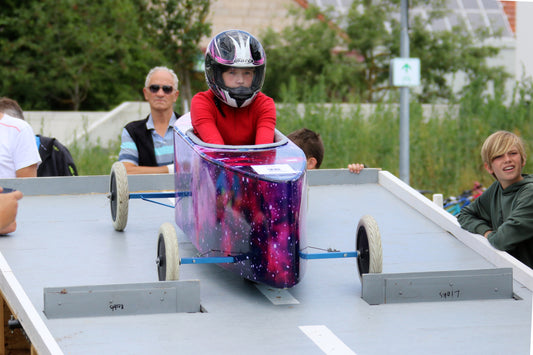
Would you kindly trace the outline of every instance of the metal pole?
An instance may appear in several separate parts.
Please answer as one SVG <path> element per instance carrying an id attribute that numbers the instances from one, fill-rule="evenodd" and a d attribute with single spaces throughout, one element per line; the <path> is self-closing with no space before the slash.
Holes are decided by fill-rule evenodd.
<path id="1" fill-rule="evenodd" d="M 407 184 L 409 184 L 409 134 L 409 87 L 400 87 L 400 127 L 399 134 L 400 145 L 399 158 L 400 162 L 399 167 L 399 171 L 400 179 Z M 401 27 L 400 50 L 400 57 L 405 58 L 409 58 L 409 45 L 408 22 L 408 0 L 401 0 Z"/>

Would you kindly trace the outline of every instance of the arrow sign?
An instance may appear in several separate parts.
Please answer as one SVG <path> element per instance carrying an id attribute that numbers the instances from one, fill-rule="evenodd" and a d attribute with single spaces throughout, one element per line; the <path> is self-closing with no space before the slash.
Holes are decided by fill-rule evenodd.
<path id="1" fill-rule="evenodd" d="M 405 63 L 407 64 L 403 65 L 402 69 L 406 72 L 408 72 L 411 68 L 412 67 L 408 65 L 410 64 Z"/>
<path id="2" fill-rule="evenodd" d="M 390 70 L 391 74 L 390 76 L 392 85 L 397 87 L 416 86 L 420 86 L 420 62 L 419 58 L 395 58 L 391 60 Z"/>

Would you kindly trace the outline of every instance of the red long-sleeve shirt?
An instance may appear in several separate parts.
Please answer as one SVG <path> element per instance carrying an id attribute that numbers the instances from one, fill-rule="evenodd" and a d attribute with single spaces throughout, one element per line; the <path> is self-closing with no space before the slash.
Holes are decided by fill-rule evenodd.
<path id="1" fill-rule="evenodd" d="M 224 118 L 215 104 L 215 94 L 210 90 L 206 91 L 197 93 L 193 98 L 191 104 L 191 121 L 195 132 L 205 143 L 232 145 L 247 145 L 272 143 L 274 138 L 274 132 L 276 120 L 276 111 L 273 99 L 260 92 L 257 95 L 252 103 L 246 107 L 236 108 L 232 107 L 221 102 L 220 106 L 226 116 Z"/>

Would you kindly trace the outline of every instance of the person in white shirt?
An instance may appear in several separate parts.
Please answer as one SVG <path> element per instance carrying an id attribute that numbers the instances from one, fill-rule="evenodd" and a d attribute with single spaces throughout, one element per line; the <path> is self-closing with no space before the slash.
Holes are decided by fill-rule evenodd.
<path id="1" fill-rule="evenodd" d="M 32 127 L 23 119 L 15 118 L 0 110 L 0 178 L 37 177 L 37 168 L 41 161 Z M 0 103 L 6 100 L 12 100 L 5 98 L 1 98 Z"/>

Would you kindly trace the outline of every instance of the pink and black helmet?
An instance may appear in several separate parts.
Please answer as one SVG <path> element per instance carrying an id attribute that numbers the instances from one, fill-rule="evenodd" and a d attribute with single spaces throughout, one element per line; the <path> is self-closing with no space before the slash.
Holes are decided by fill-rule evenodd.
<path id="1" fill-rule="evenodd" d="M 266 66 L 266 56 L 263 48 L 260 42 L 252 35 L 242 30 L 227 30 L 216 35 L 210 42 L 206 50 L 205 59 L 205 76 L 209 87 L 220 100 L 226 104 L 233 107 L 244 107 L 249 105 L 253 101 L 257 94 L 261 89 L 264 81 Z M 230 88 L 226 87 L 222 78 L 222 73 L 232 67 L 237 68 L 254 68 L 254 77 L 250 88 L 246 87 Z"/>

